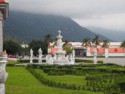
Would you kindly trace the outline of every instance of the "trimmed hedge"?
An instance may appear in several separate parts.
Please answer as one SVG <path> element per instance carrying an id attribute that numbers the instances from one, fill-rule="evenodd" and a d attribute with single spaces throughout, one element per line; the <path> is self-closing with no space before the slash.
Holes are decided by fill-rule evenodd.
<path id="1" fill-rule="evenodd" d="M 16 65 L 17 63 L 17 61 L 8 61 L 7 64 L 7 66 L 11 66 L 12 67 Z"/>
<path id="2" fill-rule="evenodd" d="M 89 60 L 79 59 L 75 59 L 76 64 L 77 63 L 79 62 L 88 63 L 93 63 L 93 60 Z M 103 62 L 104 61 L 100 60 L 96 62 L 102 64 Z"/>
<path id="3" fill-rule="evenodd" d="M 97 65 L 72 65 L 68 66 L 68 65 L 63 66 L 55 65 L 45 65 L 39 66 L 39 69 L 34 69 L 33 66 L 29 65 L 27 69 L 37 78 L 43 83 L 47 85 L 52 87 L 56 87 L 68 89 L 85 90 L 97 92 L 104 92 L 104 94 L 124 94 L 125 78 L 125 68 L 116 65 L 110 64 L 103 64 L 99 65 L 101 64 Z M 47 75 L 52 75 L 56 77 L 58 75 L 62 76 L 65 75 L 75 75 L 84 76 L 87 83 L 85 85 L 81 86 L 80 86 L 76 84 L 70 85 L 66 83 L 57 82 L 53 80 L 49 79 L 48 80 L 46 76 L 45 78 L 43 72 L 49 74 Z M 38 68 L 38 66 L 35 66 L 35 68 Z"/>
<path id="4" fill-rule="evenodd" d="M 29 63 L 31 61 L 29 60 L 18 60 L 19 63 Z M 38 59 L 33 59 L 33 63 L 38 63 Z M 42 62 L 46 62 L 46 60 L 42 60 Z"/>

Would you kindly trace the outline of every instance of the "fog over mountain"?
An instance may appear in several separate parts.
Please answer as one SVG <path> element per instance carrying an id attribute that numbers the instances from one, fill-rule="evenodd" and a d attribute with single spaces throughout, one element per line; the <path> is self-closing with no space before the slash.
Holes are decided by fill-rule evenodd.
<path id="1" fill-rule="evenodd" d="M 96 34 L 94 33 L 90 30 L 86 28 L 82 27 L 70 18 L 68 17 L 61 16 L 37 14 L 28 13 L 24 12 L 10 11 L 10 14 L 8 19 L 6 20 L 4 28 L 4 35 L 11 36 L 15 37 L 15 38 L 21 42 L 28 42 L 34 39 L 36 40 L 43 39 L 41 38 L 47 34 L 51 34 L 53 35 L 53 39 L 55 39 L 57 35 L 57 31 L 60 30 L 62 31 L 62 35 L 64 36 L 64 40 L 75 41 L 80 41 L 84 40 L 82 39 L 88 37 L 90 38 L 93 38 Z M 107 39 L 106 37 L 100 35 L 100 39 L 102 40 Z"/>
<path id="2" fill-rule="evenodd" d="M 103 35 L 112 40 L 120 42 L 124 40 L 125 40 L 125 32 L 123 31 L 118 30 L 120 31 L 117 30 L 113 30 L 107 29 L 96 27 L 86 27 L 88 28 L 94 32 L 98 34 L 99 34 Z"/>

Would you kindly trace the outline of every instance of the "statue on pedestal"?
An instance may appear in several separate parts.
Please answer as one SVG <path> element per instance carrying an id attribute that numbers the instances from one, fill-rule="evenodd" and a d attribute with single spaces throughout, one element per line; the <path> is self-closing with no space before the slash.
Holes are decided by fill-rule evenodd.
<path id="1" fill-rule="evenodd" d="M 4 84 L 8 75 L 8 73 L 6 73 L 6 69 L 5 69 L 7 61 L 7 55 L 5 50 L 3 53 L 3 57 L 1 57 L 2 60 L 0 62 L 0 94 L 5 94 L 5 84 Z"/>
<path id="2" fill-rule="evenodd" d="M 34 50 L 30 49 L 30 63 L 33 63 L 33 51 Z"/>
<path id="3" fill-rule="evenodd" d="M 94 48 L 94 64 L 97 64 L 97 48 Z"/>
<path id="4" fill-rule="evenodd" d="M 42 63 L 42 52 L 41 47 L 38 51 L 39 55 L 39 59 L 38 63 Z"/>

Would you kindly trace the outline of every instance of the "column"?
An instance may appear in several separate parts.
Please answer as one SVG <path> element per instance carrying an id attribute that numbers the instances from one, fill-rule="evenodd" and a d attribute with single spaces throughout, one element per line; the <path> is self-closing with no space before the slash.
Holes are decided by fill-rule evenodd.
<path id="1" fill-rule="evenodd" d="M 0 55 L 3 51 L 3 24 L 2 26 L 3 20 L 3 16 L 1 12 L 0 13 Z"/>

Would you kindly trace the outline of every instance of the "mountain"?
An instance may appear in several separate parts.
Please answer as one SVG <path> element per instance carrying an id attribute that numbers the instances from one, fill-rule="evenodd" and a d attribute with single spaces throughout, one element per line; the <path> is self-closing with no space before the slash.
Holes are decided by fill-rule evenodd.
<path id="1" fill-rule="evenodd" d="M 83 27 L 82 27 L 70 18 L 69 17 L 59 16 L 51 15 L 35 14 L 22 12 L 10 11 L 9 18 L 5 21 L 4 32 L 5 30 L 4 35 L 9 36 L 15 37 L 15 38 L 21 42 L 28 42 L 34 39 L 36 40 L 43 39 L 41 38 L 47 34 L 52 34 L 54 39 L 57 35 L 57 31 L 60 30 L 62 31 L 62 34 L 64 38 L 64 40 L 75 41 L 81 41 L 86 37 L 92 38 L 96 35 L 93 32 Z M 107 39 L 106 37 L 100 35 L 100 39 L 102 40 Z"/>
<path id="2" fill-rule="evenodd" d="M 106 29 L 102 28 L 94 27 L 88 27 L 89 29 L 98 34 L 104 35 L 108 38 L 112 39 L 112 40 L 120 42 L 124 40 L 125 40 L 125 31 L 119 31 Z"/>

